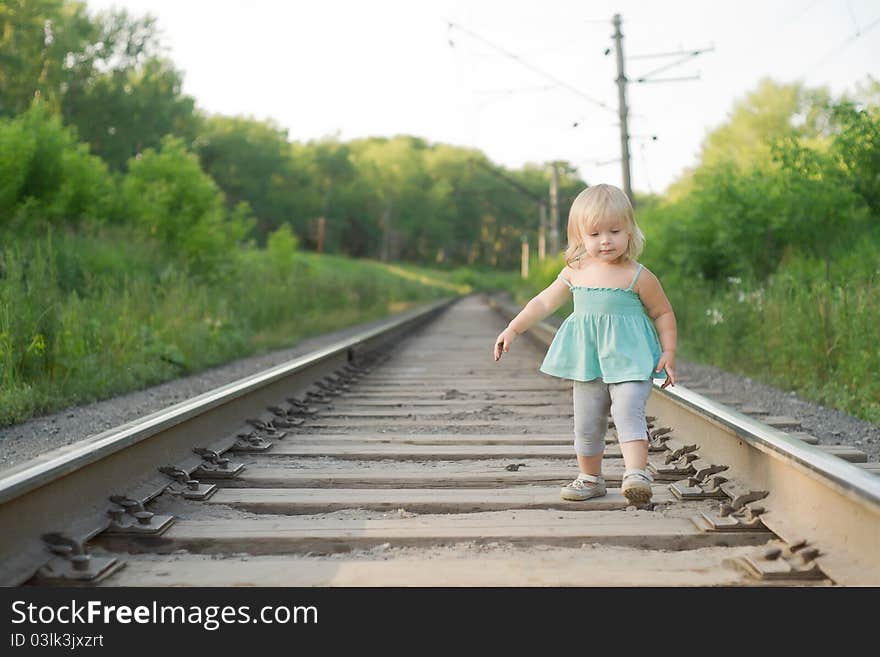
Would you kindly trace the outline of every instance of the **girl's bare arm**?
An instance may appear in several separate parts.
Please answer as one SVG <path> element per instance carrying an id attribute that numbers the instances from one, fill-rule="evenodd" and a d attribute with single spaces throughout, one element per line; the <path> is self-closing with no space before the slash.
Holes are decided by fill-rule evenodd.
<path id="1" fill-rule="evenodd" d="M 657 330 L 662 352 L 656 368 L 657 373 L 665 369 L 667 377 L 660 389 L 676 384 L 676 363 L 677 333 L 675 316 L 670 303 L 663 290 L 659 281 L 653 273 L 645 269 L 637 285 L 637 292 L 643 303 Z"/>
<path id="2" fill-rule="evenodd" d="M 671 305 L 657 277 L 645 267 L 638 281 L 637 292 L 656 327 L 662 350 L 666 352 L 675 352 L 677 348 L 677 329 L 675 316 Z"/>
<path id="3" fill-rule="evenodd" d="M 532 299 L 527 304 L 508 325 L 496 339 L 493 349 L 494 358 L 496 362 L 500 359 L 503 353 L 508 351 L 514 339 L 539 321 L 547 317 L 564 303 L 570 293 L 567 285 L 561 280 L 557 278 L 552 284 Z"/>
<path id="4" fill-rule="evenodd" d="M 568 287 L 562 280 L 557 278 L 553 283 L 529 301 L 516 317 L 507 326 L 518 334 L 522 334 L 535 324 L 547 317 L 562 305 L 570 297 L 570 291 Z"/>

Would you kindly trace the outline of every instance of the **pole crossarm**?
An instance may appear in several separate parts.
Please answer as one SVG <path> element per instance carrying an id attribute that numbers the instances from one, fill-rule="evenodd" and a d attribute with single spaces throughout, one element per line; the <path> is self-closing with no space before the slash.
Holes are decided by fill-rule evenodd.
<path id="1" fill-rule="evenodd" d="M 650 79 L 638 79 L 633 82 L 638 83 L 644 84 L 651 83 L 674 82 L 692 80 L 697 80 L 701 79 L 699 75 L 692 76 L 670 78 Z"/>
<path id="2" fill-rule="evenodd" d="M 671 63 L 665 65 L 639 77 L 635 80 L 638 82 L 647 82 L 649 77 L 658 73 L 669 69 L 685 62 L 692 58 L 697 56 L 704 52 L 714 50 L 714 47 L 709 49 L 706 49 L 690 51 L 683 57 Z M 672 78 L 666 80 L 672 80 Z"/>
<path id="3" fill-rule="evenodd" d="M 700 54 L 704 52 L 713 51 L 715 47 L 709 47 L 707 48 L 692 50 L 682 50 L 663 53 L 632 55 L 628 56 L 628 59 L 632 60 L 637 59 L 646 59 L 664 57 L 683 55 L 693 55 Z"/>

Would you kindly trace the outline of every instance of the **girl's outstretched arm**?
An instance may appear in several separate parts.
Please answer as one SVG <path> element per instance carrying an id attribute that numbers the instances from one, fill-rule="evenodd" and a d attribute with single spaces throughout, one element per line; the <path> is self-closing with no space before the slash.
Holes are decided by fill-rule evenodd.
<path id="1" fill-rule="evenodd" d="M 657 277 L 645 267 L 637 285 L 637 292 L 643 303 L 656 328 L 662 351 L 661 357 L 657 367 L 658 372 L 666 368 L 667 378 L 660 388 L 664 388 L 675 383 L 675 361 L 677 346 L 677 328 L 675 316 L 671 305 Z"/>
<path id="2" fill-rule="evenodd" d="M 529 301 L 526 305 L 508 325 L 496 339 L 493 351 L 494 360 L 498 361 L 503 353 L 508 351 L 514 339 L 535 324 L 550 315 L 564 303 L 570 296 L 569 287 L 557 277 L 553 283 Z"/>

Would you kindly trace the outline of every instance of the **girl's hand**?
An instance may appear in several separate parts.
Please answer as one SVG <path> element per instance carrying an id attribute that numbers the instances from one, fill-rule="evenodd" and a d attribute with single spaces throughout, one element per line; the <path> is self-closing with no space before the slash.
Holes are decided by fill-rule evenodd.
<path id="1" fill-rule="evenodd" d="M 657 366 L 656 371 L 659 372 L 665 367 L 667 373 L 667 377 L 665 381 L 661 386 L 662 389 L 675 384 L 675 351 L 663 351 Z"/>
<path id="2" fill-rule="evenodd" d="M 502 353 L 509 351 L 511 344 L 518 335 L 516 332 L 509 328 L 506 328 L 496 339 L 494 347 L 494 359 L 496 362 L 500 360 Z"/>

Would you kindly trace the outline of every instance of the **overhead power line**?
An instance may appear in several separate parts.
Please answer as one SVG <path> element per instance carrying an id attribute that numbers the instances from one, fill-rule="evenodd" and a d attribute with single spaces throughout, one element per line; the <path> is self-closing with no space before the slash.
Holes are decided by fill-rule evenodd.
<path id="1" fill-rule="evenodd" d="M 607 111 L 612 112 L 617 112 L 611 106 L 586 94 L 572 85 L 542 70 L 526 61 L 519 56 L 498 45 L 491 42 L 480 35 L 462 26 L 452 22 L 448 22 L 449 29 L 457 29 L 486 45 L 496 50 L 532 71 L 554 82 L 558 85 L 598 106 Z M 449 42 L 454 48 L 454 42 L 450 38 Z"/>
<path id="2" fill-rule="evenodd" d="M 850 16 L 856 29 L 856 35 L 860 34 L 860 27 L 851 7 L 849 0 L 847 0 L 846 5 Z"/>
<path id="3" fill-rule="evenodd" d="M 849 37 L 841 43 L 833 48 L 814 64 L 806 74 L 810 74 L 829 60 L 832 56 L 837 54 L 842 51 L 857 39 L 864 35 L 879 24 L 880 24 L 880 16 L 863 30 L 858 31 Z"/>
<path id="4" fill-rule="evenodd" d="M 512 95 L 522 93 L 532 93 L 548 91 L 558 87 L 555 85 L 544 85 L 537 87 L 527 87 L 503 89 L 495 89 L 477 90 L 476 93 L 487 94 Z"/>
<path id="5" fill-rule="evenodd" d="M 826 63 L 830 58 L 843 50 L 856 40 L 869 32 L 880 23 L 880 16 L 863 29 L 857 31 L 841 43 L 833 48 L 828 52 L 809 69 L 804 75 L 812 74 L 817 69 Z"/>
<path id="6" fill-rule="evenodd" d="M 790 25 L 796 22 L 806 14 L 811 8 L 817 4 L 819 0 L 812 0 L 806 7 L 797 14 L 791 18 L 780 25 L 774 28 L 774 32 L 778 34 L 779 33 Z"/>
<path id="7" fill-rule="evenodd" d="M 528 197 L 539 205 L 543 205 L 545 201 L 543 198 L 513 179 L 500 172 L 497 168 L 491 166 L 476 158 L 470 158 L 471 162 L 479 166 L 493 175 L 503 180 L 523 194 Z"/>
<path id="8" fill-rule="evenodd" d="M 536 203 L 539 209 L 538 252 L 539 261 L 543 261 L 545 254 L 545 249 L 547 214 L 547 204 L 544 198 L 529 189 L 517 181 L 502 173 L 496 168 L 477 158 L 471 157 L 468 162 L 479 166 L 491 174 L 506 182 L 522 194 Z M 550 229 L 551 249 L 555 253 L 558 248 L 558 235 L 557 196 L 558 184 L 556 163 L 553 165 L 553 178 L 551 184 L 551 225 Z"/>

